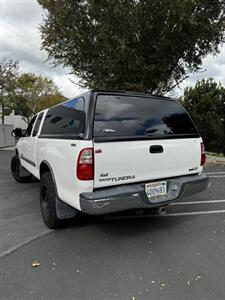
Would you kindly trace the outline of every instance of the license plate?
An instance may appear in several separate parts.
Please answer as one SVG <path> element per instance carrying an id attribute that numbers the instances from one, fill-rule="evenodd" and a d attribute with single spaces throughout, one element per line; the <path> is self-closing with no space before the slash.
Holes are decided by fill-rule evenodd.
<path id="1" fill-rule="evenodd" d="M 167 194 L 167 183 L 166 181 L 163 181 L 159 182 L 154 182 L 145 184 L 145 191 L 148 198 L 153 198 L 165 195 Z"/>

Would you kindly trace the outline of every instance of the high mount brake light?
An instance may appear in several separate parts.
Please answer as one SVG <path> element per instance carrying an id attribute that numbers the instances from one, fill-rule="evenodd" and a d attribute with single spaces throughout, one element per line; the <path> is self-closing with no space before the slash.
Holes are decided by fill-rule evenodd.
<path id="1" fill-rule="evenodd" d="M 77 178 L 80 180 L 93 180 L 94 178 L 94 155 L 93 148 L 85 148 L 81 150 L 78 157 L 77 166 Z"/>

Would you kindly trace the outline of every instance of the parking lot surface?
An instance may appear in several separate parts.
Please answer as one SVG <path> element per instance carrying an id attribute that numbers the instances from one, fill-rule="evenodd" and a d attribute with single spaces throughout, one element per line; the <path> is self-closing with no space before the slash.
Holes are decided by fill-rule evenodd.
<path id="1" fill-rule="evenodd" d="M 224 299 L 225 291 L 225 165 L 209 165 L 204 171 L 210 175 L 210 188 L 203 193 L 185 199 L 169 206 L 164 215 L 130 215 L 125 217 L 121 215 L 109 216 L 102 219 L 90 220 L 80 225 L 57 231 L 47 229 L 42 223 L 38 201 L 39 183 L 21 184 L 15 182 L 10 173 L 10 161 L 13 151 L 0 151 L 0 299 L 62 299 L 91 300 L 114 299 L 131 300 L 154 299 L 211 299 Z M 31 267 L 34 260 L 41 264 L 36 267 Z"/>

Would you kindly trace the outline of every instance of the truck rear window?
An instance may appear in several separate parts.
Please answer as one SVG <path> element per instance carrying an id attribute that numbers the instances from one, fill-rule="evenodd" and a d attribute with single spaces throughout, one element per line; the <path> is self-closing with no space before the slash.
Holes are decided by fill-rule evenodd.
<path id="1" fill-rule="evenodd" d="M 94 136 L 95 138 L 111 140 L 120 139 L 145 138 L 149 139 L 172 138 L 198 137 L 199 135 L 192 121 L 181 105 L 174 101 L 161 98 L 152 98 L 115 95 L 99 95 L 97 99 L 94 122 Z"/>

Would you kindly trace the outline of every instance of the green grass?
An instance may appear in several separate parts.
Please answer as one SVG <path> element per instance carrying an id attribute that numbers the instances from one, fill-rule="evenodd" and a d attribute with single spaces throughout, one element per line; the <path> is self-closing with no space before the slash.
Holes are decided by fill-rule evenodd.
<path id="1" fill-rule="evenodd" d="M 224 157 L 223 153 L 222 153 L 208 152 L 207 150 L 206 154 L 217 157 L 221 158 L 225 158 L 225 155 Z"/>

